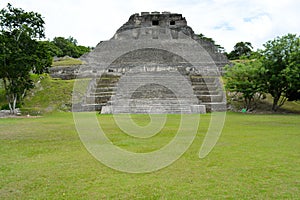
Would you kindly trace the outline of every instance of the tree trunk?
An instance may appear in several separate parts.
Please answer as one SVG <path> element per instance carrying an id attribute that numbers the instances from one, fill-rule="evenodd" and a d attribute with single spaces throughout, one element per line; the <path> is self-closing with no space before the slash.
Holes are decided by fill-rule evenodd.
<path id="1" fill-rule="evenodd" d="M 17 98 L 17 94 L 14 94 L 16 95 L 12 95 L 14 96 L 13 103 L 13 114 L 17 114 L 16 111 L 16 106 Z"/>
<path id="2" fill-rule="evenodd" d="M 10 97 L 8 94 L 7 97 L 8 105 L 10 110 L 10 114 L 16 114 L 16 108 L 17 98 L 17 94 L 14 94 Z"/>
<path id="3" fill-rule="evenodd" d="M 247 112 L 250 108 L 250 106 L 251 102 L 249 98 L 245 98 L 245 105 Z"/>
<path id="4" fill-rule="evenodd" d="M 11 103 L 12 102 L 8 102 L 9 107 L 10 111 L 10 114 L 13 114 L 13 109 Z"/>
<path id="5" fill-rule="evenodd" d="M 278 108 L 278 102 L 280 97 L 281 96 L 277 97 L 278 96 L 274 97 L 273 101 L 272 110 L 276 112 Z"/>

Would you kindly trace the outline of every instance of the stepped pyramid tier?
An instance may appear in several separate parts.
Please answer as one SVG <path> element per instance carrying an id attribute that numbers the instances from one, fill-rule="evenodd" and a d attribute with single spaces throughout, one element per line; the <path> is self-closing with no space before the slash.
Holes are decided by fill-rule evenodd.
<path id="1" fill-rule="evenodd" d="M 219 73 L 228 62 L 225 56 L 216 50 L 214 45 L 197 37 L 181 14 L 175 14 L 167 12 L 145 12 L 132 15 L 126 23 L 118 29 L 114 36 L 108 41 L 100 42 L 93 51 L 80 58 L 86 63 L 76 69 L 77 83 L 74 89 L 74 101 L 73 111 L 101 111 L 101 113 L 204 113 L 208 111 L 221 111 L 226 110 L 226 100 Z"/>

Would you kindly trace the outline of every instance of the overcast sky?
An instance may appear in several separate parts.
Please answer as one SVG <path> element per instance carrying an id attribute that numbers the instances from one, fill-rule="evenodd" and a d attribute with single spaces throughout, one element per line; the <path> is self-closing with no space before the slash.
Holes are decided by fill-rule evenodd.
<path id="1" fill-rule="evenodd" d="M 67 37 L 72 36 L 77 40 L 79 44 L 87 46 L 96 46 L 99 41 L 108 40 L 113 36 L 117 29 L 127 21 L 131 14 L 138 13 L 145 11 L 169 11 L 173 13 L 180 13 L 186 18 L 188 25 L 192 27 L 195 33 L 202 33 L 206 36 L 212 38 L 229 52 L 238 41 L 247 41 L 252 43 L 255 49 L 262 48 L 262 44 L 271 39 L 289 33 L 300 34 L 300 0 L 190 0 L 10 0 L 12 1 L 0 0 L 0 8 L 6 7 L 8 1 L 15 7 L 23 8 L 26 11 L 32 11 L 40 13 L 45 18 L 46 37 L 52 39 L 56 36 L 60 36 Z"/>

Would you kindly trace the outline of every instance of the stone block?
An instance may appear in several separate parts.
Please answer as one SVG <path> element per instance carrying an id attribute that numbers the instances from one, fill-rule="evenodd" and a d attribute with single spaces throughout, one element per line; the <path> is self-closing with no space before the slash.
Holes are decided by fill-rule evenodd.
<path id="1" fill-rule="evenodd" d="M 191 113 L 196 114 L 196 113 L 205 114 L 206 112 L 206 106 L 204 105 L 191 105 Z"/>
<path id="2" fill-rule="evenodd" d="M 103 106 L 101 110 L 101 114 L 112 114 L 112 106 L 108 105 L 109 106 Z"/>

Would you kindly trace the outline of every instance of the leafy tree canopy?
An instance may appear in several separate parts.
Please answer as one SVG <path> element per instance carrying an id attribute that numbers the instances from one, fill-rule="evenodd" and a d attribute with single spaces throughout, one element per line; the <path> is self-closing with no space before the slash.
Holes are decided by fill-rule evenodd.
<path id="1" fill-rule="evenodd" d="M 228 55 L 228 59 L 233 60 L 238 59 L 243 56 L 249 58 L 251 56 L 253 47 L 252 48 L 252 44 L 249 42 L 239 42 L 235 44 L 233 51 L 231 51 Z"/>
<path id="2" fill-rule="evenodd" d="M 77 46 L 77 40 L 70 36 L 69 38 L 59 37 L 55 37 L 51 43 L 50 46 L 51 49 L 53 54 L 58 57 L 69 56 L 74 58 L 78 58 L 79 57 L 85 53 L 90 52 L 91 49 L 89 47 L 81 46 Z M 57 49 L 54 48 L 55 45 Z"/>
<path id="3" fill-rule="evenodd" d="M 264 50 L 259 50 L 256 54 L 257 58 L 252 60 L 244 60 L 244 62 L 236 64 L 232 67 L 227 67 L 226 77 L 227 81 L 227 89 L 232 92 L 237 92 L 242 94 L 246 102 L 250 102 L 252 96 L 256 93 L 269 93 L 273 98 L 272 110 L 275 111 L 284 104 L 286 100 L 290 101 L 299 100 L 300 98 L 300 39 L 298 35 L 288 34 L 287 35 L 270 40 L 264 44 Z"/>
<path id="4" fill-rule="evenodd" d="M 261 59 L 262 65 L 262 69 L 263 73 L 261 78 L 265 84 L 265 91 L 271 94 L 273 98 L 273 105 L 272 109 L 275 111 L 281 106 L 283 105 L 286 100 L 295 100 L 300 99 L 300 46 L 300 37 L 296 35 L 290 34 L 280 37 L 278 37 L 273 40 L 271 40 L 264 44 L 264 49 L 259 52 L 262 56 Z"/>
<path id="5" fill-rule="evenodd" d="M 44 20 L 40 14 L 33 12 L 26 12 L 20 8 L 14 8 L 11 4 L 7 4 L 7 8 L 3 8 L 0 12 L 0 25 L 1 29 L 0 36 L 0 78 L 2 79 L 6 94 L 7 101 L 12 112 L 14 113 L 17 100 L 22 100 L 27 90 L 34 86 L 32 81 L 30 78 L 30 73 L 35 73 L 40 74 L 46 72 L 52 62 L 52 58 L 46 47 L 45 43 L 39 42 L 35 39 L 40 39 L 45 37 L 44 28 Z"/>
<path id="6" fill-rule="evenodd" d="M 241 94 L 243 98 L 244 102 L 244 105 L 247 110 L 255 108 L 256 99 L 257 101 L 263 93 L 263 84 L 260 80 L 259 82 L 261 71 L 260 73 L 261 68 L 261 64 L 260 62 L 256 60 L 257 61 L 253 61 L 241 63 L 237 63 L 232 66 L 226 66 L 226 71 L 225 75 L 226 81 L 226 89 L 230 92 L 235 94 L 233 95 L 237 95 Z"/>

